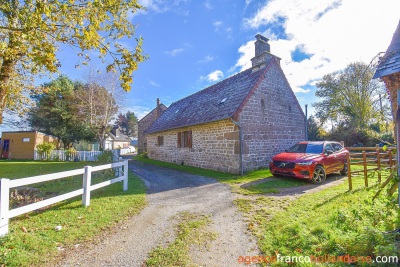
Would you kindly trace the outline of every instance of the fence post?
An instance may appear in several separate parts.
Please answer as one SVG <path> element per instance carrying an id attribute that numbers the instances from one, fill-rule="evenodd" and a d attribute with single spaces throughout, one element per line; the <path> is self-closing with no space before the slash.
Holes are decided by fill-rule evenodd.
<path id="1" fill-rule="evenodd" d="M 347 170 L 348 178 L 349 186 L 349 190 L 352 190 L 352 183 L 351 172 L 351 168 L 350 153 L 348 153 L 347 156 Z"/>
<path id="2" fill-rule="evenodd" d="M 368 178 L 366 158 L 366 152 L 364 149 L 363 154 L 363 161 L 364 173 L 365 187 L 368 187 Z"/>
<path id="3" fill-rule="evenodd" d="M 124 178 L 123 183 L 123 191 L 129 190 L 128 189 L 128 160 L 124 160 L 123 171 Z"/>
<path id="4" fill-rule="evenodd" d="M 84 167 L 83 182 L 83 186 L 82 205 L 84 206 L 89 206 L 90 204 L 90 195 L 91 177 L 91 166 L 86 166 Z"/>
<path id="5" fill-rule="evenodd" d="M 10 179 L 7 179 L 3 178 L 1 179 L 0 180 L 0 236 L 4 236 L 4 235 L 8 234 L 9 228 L 9 219 L 8 215 L 9 209 L 9 183 Z"/>
<path id="6" fill-rule="evenodd" d="M 381 164 L 380 160 L 381 162 L 380 151 L 378 144 L 376 148 L 377 157 L 377 161 L 378 175 L 378 181 L 380 184 L 381 180 Z"/>

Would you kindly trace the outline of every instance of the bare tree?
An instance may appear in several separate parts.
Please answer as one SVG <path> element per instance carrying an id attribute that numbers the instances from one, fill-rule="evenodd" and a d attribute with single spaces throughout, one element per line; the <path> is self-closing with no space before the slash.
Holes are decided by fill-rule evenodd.
<path id="1" fill-rule="evenodd" d="M 94 74 L 93 70 L 86 75 L 85 83 L 78 86 L 76 93 L 77 97 L 79 100 L 79 108 L 81 113 L 85 118 L 87 123 L 95 130 L 97 139 L 98 139 L 100 145 L 100 149 L 104 149 L 104 141 L 107 135 L 110 131 L 112 127 L 110 123 L 114 118 L 118 110 L 118 104 L 122 98 L 123 91 L 118 85 L 117 76 L 109 73 L 105 74 Z"/>

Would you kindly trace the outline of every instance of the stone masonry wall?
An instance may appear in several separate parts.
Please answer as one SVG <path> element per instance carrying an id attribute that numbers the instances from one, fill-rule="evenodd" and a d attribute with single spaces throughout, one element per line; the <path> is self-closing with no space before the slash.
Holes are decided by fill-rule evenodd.
<path id="1" fill-rule="evenodd" d="M 305 135 L 305 118 L 303 113 L 278 63 L 273 63 L 265 78 L 250 97 L 249 100 L 240 113 L 238 120 L 240 125 L 242 126 L 244 143 L 243 146 L 243 167 L 245 171 L 248 171 L 264 167 L 267 167 L 272 156 L 283 151 L 299 141 L 304 141 Z"/>
<path id="2" fill-rule="evenodd" d="M 155 108 L 138 122 L 138 152 L 139 154 L 145 152 L 147 147 L 146 138 L 144 132 L 158 117 L 157 112 L 157 108 Z M 162 113 L 167 109 L 164 105 L 160 105 L 161 114 Z"/>
<path id="3" fill-rule="evenodd" d="M 149 158 L 158 160 L 187 165 L 231 173 L 239 173 L 240 169 L 239 160 L 239 129 L 229 120 L 223 120 L 214 122 L 171 130 L 161 132 L 147 135 L 147 150 Z M 178 132 L 188 131 L 192 130 L 192 148 L 188 148 L 184 147 L 178 148 L 177 144 Z M 158 136 L 164 136 L 164 146 L 158 146 Z"/>

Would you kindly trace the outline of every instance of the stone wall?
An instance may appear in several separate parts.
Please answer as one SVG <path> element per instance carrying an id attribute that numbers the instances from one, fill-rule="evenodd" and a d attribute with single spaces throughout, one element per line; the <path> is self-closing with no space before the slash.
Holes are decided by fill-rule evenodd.
<path id="1" fill-rule="evenodd" d="M 239 129 L 229 120 L 223 120 L 214 122 L 171 130 L 161 132 L 147 135 L 147 150 L 149 158 L 158 160 L 187 165 L 231 173 L 239 173 L 240 169 L 239 158 Z M 178 147 L 178 132 L 192 131 L 192 148 Z M 158 147 L 158 136 L 163 136 L 164 145 Z"/>
<path id="2" fill-rule="evenodd" d="M 158 115 L 157 108 L 155 108 L 138 122 L 138 153 L 140 154 L 146 151 L 147 149 L 146 137 L 144 133 L 144 132 L 158 117 Z M 160 114 L 162 114 L 167 108 L 164 104 L 160 104 L 159 109 L 160 107 Z"/>
<path id="3" fill-rule="evenodd" d="M 277 62 L 270 65 L 266 76 L 253 93 L 239 115 L 238 121 L 243 130 L 243 137 L 244 141 L 243 148 L 243 167 L 245 171 L 248 171 L 264 167 L 267 167 L 272 156 L 283 151 L 299 141 L 304 141 L 305 135 L 305 117 L 278 63 Z"/>

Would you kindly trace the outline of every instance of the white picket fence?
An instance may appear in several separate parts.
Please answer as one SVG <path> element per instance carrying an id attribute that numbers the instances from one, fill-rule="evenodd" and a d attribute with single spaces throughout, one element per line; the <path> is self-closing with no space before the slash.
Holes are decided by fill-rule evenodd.
<path id="1" fill-rule="evenodd" d="M 71 161 L 96 161 L 98 156 L 102 154 L 104 152 L 102 151 L 84 151 L 68 152 L 64 150 L 53 150 L 48 156 L 46 155 L 42 155 L 35 150 L 34 151 L 34 160 L 48 160 Z M 119 150 L 112 150 L 115 159 L 118 159 L 119 155 L 130 153 L 125 151 L 127 149 L 121 150 L 123 149 Z"/>
<path id="2" fill-rule="evenodd" d="M 128 188 L 128 159 L 120 162 L 98 166 L 85 166 L 85 168 L 49 174 L 12 180 L 4 178 L 0 179 L 0 236 L 3 236 L 7 234 L 9 230 L 9 219 L 65 200 L 81 195 L 82 195 L 82 203 L 85 207 L 90 205 L 90 194 L 93 190 L 110 185 L 117 182 L 123 182 L 123 189 L 125 192 Z M 83 187 L 80 189 L 41 201 L 13 209 L 9 210 L 10 193 L 10 189 L 31 184 L 39 183 L 74 176 L 76 175 L 83 175 Z M 116 168 L 118 171 L 118 177 L 93 185 L 91 183 L 91 176 L 93 172 L 107 169 Z"/>

